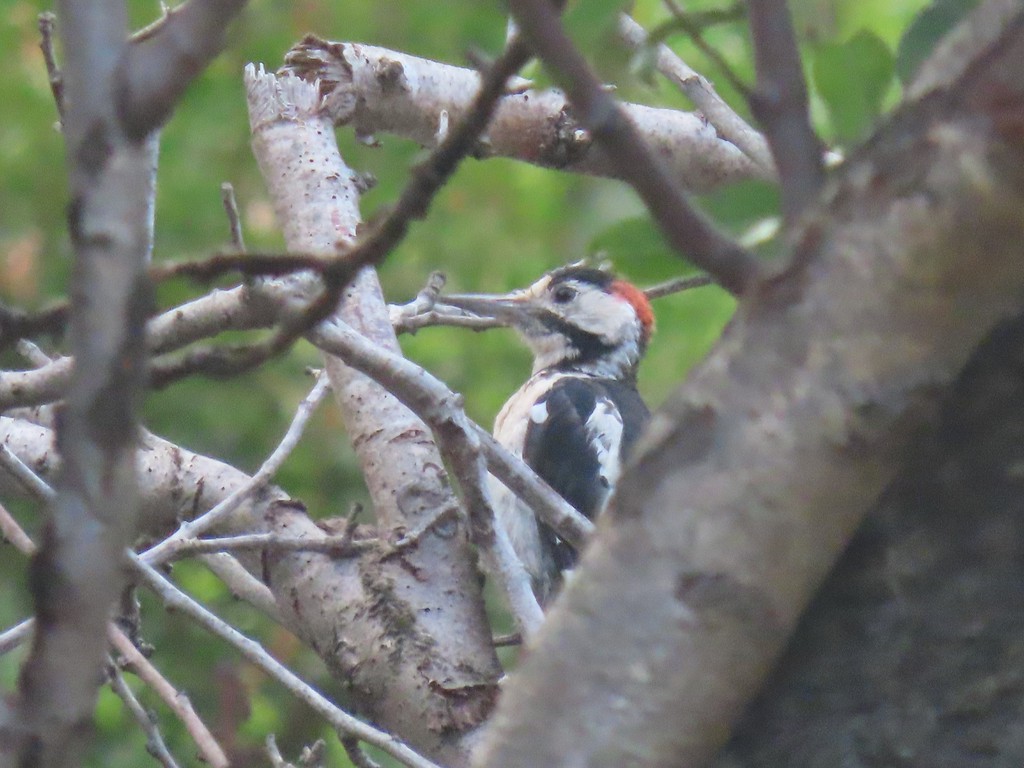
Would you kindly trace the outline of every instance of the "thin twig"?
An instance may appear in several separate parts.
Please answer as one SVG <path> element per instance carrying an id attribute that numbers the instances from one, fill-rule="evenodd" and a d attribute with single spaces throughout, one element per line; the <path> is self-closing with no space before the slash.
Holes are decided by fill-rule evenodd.
<path id="1" fill-rule="evenodd" d="M 205 259 L 179 262 L 162 262 L 149 268 L 149 275 L 154 282 L 163 282 L 173 278 L 185 278 L 204 283 L 230 273 L 236 273 L 249 277 L 278 277 L 302 271 L 324 272 L 332 266 L 332 260 L 310 254 L 250 253 L 231 250 L 216 252 Z"/>
<path id="2" fill-rule="evenodd" d="M 38 17 L 38 28 L 41 36 L 40 45 L 48 76 L 48 80 L 56 107 L 62 123 L 63 122 L 65 109 L 64 98 L 64 85 L 63 74 L 57 62 L 54 50 L 54 37 L 56 17 L 52 12 L 43 12 Z"/>
<path id="3" fill-rule="evenodd" d="M 174 559 L 199 554 L 233 551 L 262 550 L 281 552 L 298 552 L 305 551 L 322 553 L 340 557 L 354 556 L 380 546 L 378 539 L 366 539 L 353 541 L 350 536 L 343 534 L 317 539 L 284 537 L 273 533 L 255 533 L 227 537 L 182 539 L 173 547 L 172 554 L 166 559 Z"/>
<path id="4" fill-rule="evenodd" d="M 107 628 L 107 638 L 134 673 L 163 700 L 181 721 L 195 742 L 206 763 L 217 768 L 227 768 L 229 763 L 225 754 L 209 730 L 195 712 L 187 698 L 175 689 L 140 651 L 126 634 L 111 622 Z M 36 545 L 4 507 L 0 504 L 0 532 L 24 554 L 31 557 L 36 551 Z M 0 656 L 22 642 L 32 630 L 34 619 L 28 619 L 0 636 Z"/>
<path id="5" fill-rule="evenodd" d="M 691 68 L 673 51 L 666 45 L 656 41 L 653 34 L 650 39 L 642 26 L 625 13 L 619 17 L 618 33 L 631 49 L 638 52 L 649 46 L 654 45 L 655 65 L 661 73 L 675 84 L 714 127 L 719 135 L 732 143 L 769 174 L 774 175 L 774 168 L 769 147 L 764 137 L 752 127 L 720 97 L 709 80 Z"/>
<path id="6" fill-rule="evenodd" d="M 187 696 L 177 690 L 147 658 L 143 655 L 122 630 L 111 623 L 107 630 L 108 641 L 122 658 L 124 666 L 142 680 L 168 707 L 181 722 L 196 745 L 204 761 L 215 768 L 228 768 L 230 763 L 223 749 L 195 711 Z"/>
<path id="7" fill-rule="evenodd" d="M 675 278 L 645 289 L 644 292 L 648 299 L 654 300 L 692 289 L 710 285 L 715 282 L 708 275 L 697 275 L 687 277 Z"/>
<path id="8" fill-rule="evenodd" d="M 528 60 L 528 50 L 519 42 L 513 39 L 504 52 L 484 74 L 478 93 L 464 117 L 423 162 L 412 169 L 410 181 L 395 204 L 366 237 L 327 264 L 322 273 L 324 289 L 302 312 L 286 321 L 271 338 L 251 344 L 228 347 L 207 347 L 193 351 L 177 362 L 151 368 L 151 381 L 156 387 L 164 386 L 196 371 L 218 377 L 232 376 L 252 369 L 287 350 L 296 340 L 333 314 L 344 289 L 363 267 L 378 265 L 404 238 L 411 222 L 425 216 L 434 197 L 452 175 L 464 157 L 473 152 L 479 137 L 486 129 L 498 102 L 504 94 L 506 81 Z"/>
<path id="9" fill-rule="evenodd" d="M 322 272 L 332 263 L 322 257 L 305 254 L 245 253 L 232 250 L 214 252 L 207 258 L 180 262 L 166 261 L 148 267 L 148 275 L 155 284 L 183 277 L 198 283 L 207 283 L 228 274 L 236 273 L 244 277 L 279 277 L 303 271 Z M 69 314 L 69 305 L 65 300 L 37 312 L 29 312 L 0 305 L 0 349 L 4 349 L 21 339 L 42 335 L 56 335 L 65 332 Z"/>
<path id="10" fill-rule="evenodd" d="M 265 749 L 273 768 L 323 768 L 326 751 L 326 744 L 322 739 L 318 739 L 311 745 L 303 747 L 297 765 L 287 761 L 281 753 L 276 742 L 276 736 L 271 733 L 265 738 Z M 340 739 L 344 742 L 348 737 Z"/>
<path id="11" fill-rule="evenodd" d="M 514 552 L 503 527 L 495 525 L 487 480 L 486 445 L 494 442 L 492 437 L 467 418 L 460 405 L 460 398 L 437 379 L 413 363 L 374 344 L 338 320 L 310 334 L 309 339 L 325 352 L 340 357 L 351 367 L 368 375 L 409 408 L 433 430 L 442 454 L 452 468 L 462 492 L 465 507 L 470 513 L 470 530 L 487 564 L 502 588 L 513 616 L 525 636 L 531 636 L 543 622 L 543 615 L 530 586 L 530 581 Z M 567 516 L 584 519 L 569 507 Z"/>
<path id="12" fill-rule="evenodd" d="M 12 651 L 26 641 L 31 634 L 35 623 L 33 618 L 28 618 L 0 634 L 0 656 Z"/>
<path id="13" fill-rule="evenodd" d="M 507 634 L 494 636 L 492 643 L 495 648 L 502 647 L 508 647 L 517 646 L 522 644 L 522 637 L 520 633 L 511 633 Z"/>
<path id="14" fill-rule="evenodd" d="M 35 343 L 27 339 L 20 339 L 16 345 L 17 352 L 31 364 L 37 367 L 42 367 L 48 365 L 53 362 L 53 358 L 48 355 Z"/>
<path id="15" fill-rule="evenodd" d="M 727 7 L 685 12 L 674 0 L 665 0 L 665 4 L 676 13 L 685 13 L 688 21 L 695 28 L 702 31 L 716 26 L 729 24 L 741 21 L 746 17 L 746 4 L 741 0 Z M 652 31 L 651 38 L 655 41 L 661 41 L 671 32 L 680 26 L 674 19 L 661 24 Z"/>
<path id="16" fill-rule="evenodd" d="M 565 33 L 558 15 L 547 0 L 510 0 L 509 6 L 520 28 L 559 85 L 566 90 L 576 114 L 641 197 L 672 247 L 714 277 L 718 283 L 735 295 L 742 294 L 761 277 L 762 269 L 756 259 L 738 244 L 717 230 L 708 219 L 693 206 L 677 182 L 668 175 L 622 110 L 592 71 Z"/>
<path id="17" fill-rule="evenodd" d="M 31 556 L 35 551 L 35 547 L 34 543 L 4 506 L 0 503 L 0 535 L 14 546 L 18 551 L 27 556 Z"/>
<path id="18" fill-rule="evenodd" d="M 719 70 L 732 87 L 741 95 L 748 99 L 750 92 L 750 88 L 718 50 L 704 39 L 703 32 L 704 27 L 700 22 L 699 18 L 686 11 L 674 0 L 662 0 L 673 15 L 673 20 L 678 27 L 684 31 L 693 43 Z"/>
<path id="19" fill-rule="evenodd" d="M 55 336 L 63 333 L 66 327 L 69 308 L 67 303 L 62 301 L 36 312 L 27 312 L 0 304 L 0 349 L 9 347 L 19 339 L 29 336 L 49 335 Z"/>
<path id="20" fill-rule="evenodd" d="M 787 223 L 792 223 L 824 184 L 823 147 L 810 123 L 807 89 L 789 9 L 785 0 L 749 0 L 748 4 L 757 75 L 757 88 L 749 97 L 751 109 L 765 130 L 780 178 L 783 216 Z"/>
<path id="21" fill-rule="evenodd" d="M 397 317 L 394 326 L 396 334 L 407 333 L 414 335 L 418 330 L 427 327 L 457 327 L 477 331 L 482 331 L 506 326 L 492 318 L 480 317 L 467 314 L 463 310 L 440 303 L 429 310 L 419 314 L 411 315 L 401 315 Z"/>
<path id="22" fill-rule="evenodd" d="M 32 497 L 44 504 L 49 504 L 53 502 L 57 495 L 53 488 L 28 466 L 5 444 L 0 444 L 0 465 L 7 469 L 28 492 Z"/>
<path id="23" fill-rule="evenodd" d="M 249 661 L 279 682 L 290 692 L 312 708 L 340 734 L 348 734 L 375 746 L 410 768 L 439 768 L 436 764 L 423 757 L 402 742 L 346 713 L 275 659 L 259 644 L 236 630 L 176 587 L 154 568 L 130 551 L 128 556 L 144 581 L 164 602 L 169 609 L 181 612 L 212 633 L 232 645 Z"/>
<path id="24" fill-rule="evenodd" d="M 241 253 L 246 251 L 240 215 L 233 186 L 230 182 L 223 182 L 221 186 L 221 192 L 222 202 L 228 219 L 230 235 L 230 241 L 233 247 Z"/>
<path id="25" fill-rule="evenodd" d="M 111 688 L 123 702 L 147 737 L 146 750 L 166 768 L 178 768 L 178 764 L 170 753 L 154 718 L 140 703 L 125 680 L 123 675 L 115 663 L 111 662 L 107 668 Z"/>
<path id="26" fill-rule="evenodd" d="M 265 737 L 265 750 L 270 761 L 272 768 L 295 768 L 292 764 L 286 761 L 281 752 L 277 744 L 275 734 L 271 733 Z"/>
<path id="27" fill-rule="evenodd" d="M 215 525 L 265 486 L 278 470 L 299 441 L 309 419 L 329 389 L 329 382 L 326 374 L 321 374 L 312 390 L 299 405 L 291 423 L 282 440 L 256 473 L 245 483 L 203 515 L 181 525 L 176 532 L 141 555 L 148 563 L 159 563 L 173 556 L 182 541 L 194 539 Z"/>

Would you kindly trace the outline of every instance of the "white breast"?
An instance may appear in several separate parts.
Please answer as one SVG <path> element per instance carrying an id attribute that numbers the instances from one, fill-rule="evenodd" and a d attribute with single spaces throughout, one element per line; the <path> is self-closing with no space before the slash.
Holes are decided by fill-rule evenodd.
<path id="1" fill-rule="evenodd" d="M 546 553 L 541 544 L 538 526 L 533 511 L 495 478 L 491 477 L 490 488 L 497 521 L 506 531 L 513 547 L 533 581 L 535 591 L 542 600 L 550 586 L 550 578 L 554 568 L 553 563 L 544 561 Z M 565 373 L 547 371 L 535 374 L 504 404 L 495 421 L 494 436 L 502 445 L 522 459 L 528 426 L 531 420 L 538 422 L 547 417 L 547 407 L 536 402 L 558 380 L 565 377 Z"/>

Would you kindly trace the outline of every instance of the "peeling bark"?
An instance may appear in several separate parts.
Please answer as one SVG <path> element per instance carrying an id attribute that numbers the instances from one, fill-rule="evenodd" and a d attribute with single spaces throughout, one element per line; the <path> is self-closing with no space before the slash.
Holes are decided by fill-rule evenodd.
<path id="1" fill-rule="evenodd" d="M 465 113 L 480 84 L 480 75 L 474 70 L 444 64 L 369 45 L 324 41 L 311 36 L 299 43 L 288 56 L 286 68 L 311 81 L 318 79 L 325 106 L 337 125 L 351 125 L 360 136 L 371 137 L 376 133 L 394 133 L 429 147 L 437 144 L 442 118 L 454 124 Z M 539 91 L 525 89 L 526 81 L 512 81 L 511 92 L 500 103 L 478 154 L 482 157 L 495 155 L 517 159 L 550 168 L 593 175 L 622 178 L 607 154 L 598 148 L 573 114 L 564 95 L 555 90 Z M 625 112 L 680 184 L 694 191 L 709 191 L 722 185 L 749 178 L 772 179 L 772 170 L 756 163 L 731 143 L 723 139 L 700 116 L 686 112 L 627 103 Z"/>
<path id="2" fill-rule="evenodd" d="M 273 578 L 270 584 L 286 617 L 294 617 L 301 634 L 351 686 L 362 712 L 430 757 L 452 766 L 467 764 L 478 727 L 493 707 L 500 670 L 490 639 L 475 558 L 461 517 L 430 527 L 432 519 L 459 507 L 442 460 L 427 426 L 380 385 L 330 355 L 324 360 L 351 440 L 362 467 L 382 535 L 386 537 L 427 527 L 416 547 L 384 563 L 371 556 L 337 566 L 322 557 L 295 555 L 281 559 L 285 564 L 301 559 L 302 568 Z M 337 151 L 330 119 L 318 112 L 319 101 L 313 87 L 293 77 L 254 76 L 248 80 L 255 153 L 268 184 L 289 248 L 295 252 L 332 254 L 354 241 L 359 220 L 357 184 Z M 348 288 L 339 305 L 337 317 L 392 353 L 400 351 L 374 270 L 365 268 Z M 267 283 L 261 289 L 270 293 L 293 292 L 298 300 L 311 295 L 309 282 L 301 279 Z M 309 520 L 280 517 L 271 526 L 286 526 L 292 536 L 315 532 Z M 312 578 L 319 562 L 323 579 Z M 321 326 L 329 333 L 331 320 Z"/>

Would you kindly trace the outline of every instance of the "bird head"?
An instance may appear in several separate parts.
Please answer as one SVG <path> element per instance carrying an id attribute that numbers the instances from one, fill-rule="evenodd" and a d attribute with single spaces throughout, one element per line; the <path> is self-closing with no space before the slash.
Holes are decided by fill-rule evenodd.
<path id="1" fill-rule="evenodd" d="M 534 354 L 534 372 L 552 369 L 584 372 L 611 378 L 632 378 L 653 332 L 654 316 L 649 302 L 642 290 L 604 270 L 578 264 L 574 264 L 551 271 L 527 288 L 503 295 L 451 295 L 442 297 L 440 301 L 478 316 L 490 318 L 517 330 Z"/>

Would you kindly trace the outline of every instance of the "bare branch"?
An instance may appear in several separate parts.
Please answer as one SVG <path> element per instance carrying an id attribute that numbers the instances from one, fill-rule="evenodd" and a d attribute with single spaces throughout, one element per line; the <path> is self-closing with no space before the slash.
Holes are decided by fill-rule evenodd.
<path id="1" fill-rule="evenodd" d="M 128 710 L 146 735 L 147 739 L 146 750 L 165 768 L 179 768 L 177 763 L 167 748 L 156 722 L 154 718 L 139 702 L 125 680 L 123 675 L 114 663 L 110 663 L 107 668 L 111 688 L 122 700 Z"/>
<path id="2" fill-rule="evenodd" d="M 594 524 L 581 514 L 543 481 L 536 474 L 520 457 L 515 456 L 493 438 L 489 432 L 478 424 L 472 425 L 488 463 L 488 470 L 510 490 L 530 505 L 536 514 L 561 537 L 579 551 L 584 548 L 594 530 Z"/>
<path id="3" fill-rule="evenodd" d="M 121 629 L 112 623 L 107 626 L 107 635 L 111 644 L 136 674 L 165 701 L 186 727 L 207 763 L 216 768 L 227 768 L 228 762 L 224 752 L 194 711 L 186 697 L 178 693 L 173 687 L 148 660 Z M 6 509 L 0 504 L 0 532 L 24 554 L 31 557 L 36 551 L 35 545 Z M 0 655 L 20 643 L 31 629 L 33 622 L 29 620 L 8 631 L 0 641 Z M 147 714 L 146 720 L 151 726 L 143 728 L 152 739 L 155 735 L 154 748 L 162 747 L 162 738 Z M 131 702 L 119 691 L 131 710 L 134 697 L 129 690 Z"/>
<path id="4" fill-rule="evenodd" d="M 273 594 L 267 586 L 248 571 L 239 561 L 229 554 L 221 552 L 200 556 L 200 560 L 228 587 L 234 597 L 247 602 L 277 624 L 285 626 L 283 618 L 278 608 Z"/>
<path id="5" fill-rule="evenodd" d="M 492 572 L 497 576 L 524 635 L 529 636 L 540 626 L 542 615 L 521 564 L 512 552 L 505 531 L 494 527 L 490 496 L 486 486 L 486 466 L 481 462 L 485 444 L 489 455 L 497 455 L 490 435 L 467 419 L 459 404 L 461 399 L 441 382 L 410 361 L 381 349 L 339 322 L 315 330 L 309 339 L 323 350 L 341 358 L 349 365 L 372 377 L 431 426 L 439 442 L 439 446 L 458 477 L 471 517 L 475 517 L 475 533 Z M 577 522 L 581 516 L 573 510 L 574 515 L 560 516 L 558 530 L 566 529 L 565 518 Z M 572 536 L 572 540 L 578 542 L 584 537 Z M 532 486 L 538 485 L 534 475 Z"/>
<path id="6" fill-rule="evenodd" d="M 191 0 L 167 12 L 164 18 L 126 46 L 118 70 L 119 86 L 122 90 L 122 118 L 129 135 L 140 138 L 162 125 L 191 82 L 221 50 L 229 22 L 244 8 L 245 0 Z"/>
<path id="7" fill-rule="evenodd" d="M 66 108 L 63 120 L 69 163 L 69 231 L 75 256 L 70 331 L 71 347 L 78 357 L 59 428 L 59 447 L 64 464 L 39 550 L 32 565 L 37 626 L 19 684 L 18 719 L 25 729 L 11 749 L 46 766 L 62 766 L 81 750 L 87 730 L 81 726 L 91 716 L 106 647 L 105 626 L 122 582 L 121 554 L 134 532 L 136 508 L 134 465 L 136 409 L 142 390 L 144 360 L 143 327 L 151 299 L 144 269 L 148 253 L 149 196 L 152 164 L 145 142 L 126 139 L 122 129 L 114 83 L 117 54 L 125 44 L 126 10 L 121 0 L 63 0 L 59 4 L 66 69 L 64 73 Z"/>
<path id="8" fill-rule="evenodd" d="M 717 282 L 733 294 L 742 294 L 759 279 L 762 271 L 757 261 L 739 245 L 716 230 L 709 220 L 692 206 L 679 186 L 654 156 L 629 118 L 606 91 L 564 32 L 559 17 L 547 0 L 510 0 L 510 7 L 523 33 L 542 59 L 554 78 L 568 93 L 575 112 L 597 141 L 608 153 L 615 166 L 637 191 L 673 248 L 714 277 Z"/>
<path id="9" fill-rule="evenodd" d="M 327 375 L 321 374 L 312 390 L 300 404 L 282 440 L 251 479 L 202 516 L 183 523 L 176 532 L 141 555 L 149 563 L 159 563 L 175 556 L 182 542 L 193 539 L 214 526 L 265 487 L 298 443 L 309 419 L 328 391 L 330 385 Z"/>
<path id="10" fill-rule="evenodd" d="M 294 766 L 285 760 L 277 744 L 275 735 L 272 733 L 267 735 L 265 742 L 265 749 L 271 764 L 272 768 L 294 768 Z"/>
<path id="11" fill-rule="evenodd" d="M 757 75 L 757 88 L 750 98 L 751 109 L 765 129 L 779 175 L 784 219 L 791 224 L 817 194 L 824 183 L 823 148 L 810 123 L 806 83 L 788 7 L 785 0 L 748 0 L 751 34 L 754 46 Z"/>
<path id="12" fill-rule="evenodd" d="M 0 349 L 6 348 L 21 338 L 42 335 L 56 335 L 62 333 L 66 326 L 68 315 L 68 306 L 65 302 L 61 302 L 56 305 L 37 312 L 28 312 L 0 305 Z"/>
<path id="13" fill-rule="evenodd" d="M 774 165 L 769 147 L 764 137 L 735 112 L 717 93 L 709 80 L 691 68 L 665 44 L 657 43 L 655 51 L 655 63 L 658 70 L 681 90 L 717 130 L 719 135 L 737 146 L 768 174 L 774 174 Z M 640 51 L 649 44 L 646 32 L 637 22 L 624 13 L 619 19 L 618 31 L 621 37 L 633 51 Z"/>
<path id="14" fill-rule="evenodd" d="M 375 746 L 410 768 L 440 768 L 436 764 L 426 759 L 393 737 L 347 714 L 276 660 L 256 642 L 239 632 L 181 591 L 133 552 L 130 557 L 145 583 L 162 599 L 168 608 L 182 613 L 238 650 L 242 656 L 276 680 L 297 698 L 307 704 L 330 724 L 338 733 L 350 735 Z"/>
<path id="15" fill-rule="evenodd" d="M 233 185 L 228 182 L 221 183 L 222 202 L 228 219 L 230 235 L 230 241 L 233 247 L 240 252 L 246 252 L 241 220 L 238 208 Z"/>
<path id="16" fill-rule="evenodd" d="M 35 343 L 27 339 L 20 339 L 16 345 L 17 352 L 31 364 L 37 367 L 42 367 L 51 363 L 54 360 L 48 355 Z"/>
<path id="17" fill-rule="evenodd" d="M 34 619 L 28 618 L 0 634 L 0 656 L 5 654 L 16 648 L 26 641 L 30 636 L 35 623 Z"/>
<path id="18" fill-rule="evenodd" d="M 657 285 L 645 289 L 644 292 L 648 299 L 655 300 L 670 295 L 696 288 L 703 287 L 713 284 L 713 280 L 708 275 L 698 275 L 673 279 Z"/>
<path id="19" fill-rule="evenodd" d="M 286 761 L 278 748 L 274 734 L 268 734 L 265 741 L 265 748 L 273 768 L 324 768 L 325 742 L 320 738 L 309 746 L 303 748 L 297 765 Z M 344 746 L 349 742 L 356 744 L 358 750 L 358 740 L 342 736 L 341 740 Z M 345 746 L 347 752 L 349 747 Z"/>
<path id="20" fill-rule="evenodd" d="M 482 78 L 475 70 L 448 65 L 373 46 L 325 41 L 309 36 L 288 55 L 286 68 L 313 82 L 318 79 L 326 108 L 337 124 L 353 125 L 357 135 L 370 136 L 377 132 L 396 133 L 428 147 L 434 146 L 443 112 L 453 125 L 465 114 Z M 489 128 L 474 150 L 474 157 L 502 156 L 570 172 L 625 178 L 602 147 L 595 145 L 560 91 L 531 91 L 526 80 L 511 80 L 507 94 L 500 100 Z M 700 116 L 685 112 L 631 104 L 623 106 L 634 124 L 656 150 L 669 172 L 689 189 L 706 192 L 741 179 L 772 177 L 729 142 L 721 140 Z"/>
<path id="21" fill-rule="evenodd" d="M 205 762 L 216 768 L 227 768 L 230 764 L 228 758 L 212 734 L 195 711 L 187 697 L 176 689 L 144 655 L 136 647 L 124 632 L 111 623 L 107 631 L 107 636 L 110 643 L 122 659 L 122 664 L 142 680 L 168 707 L 182 723 L 195 743 Z"/>
<path id="22" fill-rule="evenodd" d="M 395 317 L 395 332 L 399 334 L 404 333 L 414 334 L 422 328 L 435 326 L 456 327 L 479 331 L 502 327 L 499 323 L 491 318 L 473 316 L 460 309 L 440 303 L 429 309 L 417 314 L 404 314 L 404 306 L 400 307 L 390 306 L 399 310 Z"/>
<path id="23" fill-rule="evenodd" d="M 187 538 L 178 540 L 174 546 L 170 548 L 169 554 L 161 554 L 161 561 L 167 561 L 198 554 L 237 551 L 262 550 L 284 552 L 317 552 L 338 557 L 351 557 L 380 546 L 381 542 L 376 539 L 353 540 L 350 535 L 343 534 L 326 537 L 322 539 L 296 538 L 286 538 L 273 533 L 255 533 L 213 538 Z"/>
<path id="24" fill-rule="evenodd" d="M 45 504 L 52 503 L 56 497 L 56 492 L 30 468 L 5 444 L 0 444 L 0 465 L 4 466 L 22 485 L 29 494 L 37 500 Z"/>
<path id="25" fill-rule="evenodd" d="M 477 728 L 493 707 L 499 668 L 484 615 L 478 571 L 460 518 L 434 530 L 396 557 L 370 555 L 354 560 L 332 562 L 317 555 L 276 555 L 268 560 L 290 567 L 278 589 L 296 589 L 301 597 L 279 603 L 317 638 L 330 638 L 343 626 L 349 644 L 315 641 L 331 668 L 344 670 L 361 704 L 371 709 L 379 722 L 407 737 L 411 743 L 445 763 L 466 764 Z M 331 253 L 354 242 L 360 221 L 358 202 L 361 183 L 340 157 L 329 118 L 322 111 L 316 89 L 294 77 L 257 77 L 250 69 L 248 82 L 254 150 L 274 201 L 275 212 L 290 250 Z M 335 357 L 325 359 L 345 425 L 363 470 L 379 527 L 389 531 L 418 530 L 437 519 L 439 511 L 457 505 L 442 459 L 425 425 L 388 392 Z M 334 312 L 380 348 L 399 351 L 375 272 L 363 269 Z M 317 609 L 323 600 L 307 587 L 309 567 L 353 574 L 357 585 L 339 591 L 349 596 L 331 617 Z M 309 287 L 295 279 L 265 282 L 260 288 L 267 300 L 286 306 L 302 301 Z M 324 535 L 306 521 L 284 509 L 271 523 L 272 529 L 288 535 Z M 397 611 L 411 620 L 396 622 L 386 619 Z M 389 607 L 384 614 L 372 608 L 383 599 Z M 437 686 L 422 686 L 424 675 L 439 681 Z M 458 127 L 449 131 L 445 143 L 457 140 Z M 355 258 L 359 244 L 342 258 Z M 438 600 L 444 600 L 445 609 L 437 612 Z M 372 700 L 358 693 L 373 690 Z"/>
<path id="26" fill-rule="evenodd" d="M 361 268 L 378 264 L 404 238 L 411 220 L 424 217 L 433 197 L 448 179 L 464 157 L 472 151 L 479 136 L 486 128 L 498 100 L 504 92 L 504 84 L 527 58 L 523 46 L 512 45 L 494 64 L 485 77 L 470 109 L 455 130 L 449 132 L 424 163 L 413 169 L 412 179 L 389 214 L 378 222 L 368 236 L 347 249 L 343 257 L 328 260 L 322 271 L 324 289 L 297 315 L 293 316 L 269 339 L 248 345 L 209 347 L 193 351 L 174 363 L 155 365 L 151 367 L 151 385 L 160 387 L 196 371 L 215 377 L 231 376 L 254 368 L 288 349 L 303 334 L 332 314 L 343 291 Z M 274 120 L 273 111 L 266 103 L 251 112 L 253 131 Z M 248 68 L 247 76 L 250 95 L 260 89 L 266 75 L 257 75 L 255 68 Z M 300 91 L 286 86 L 285 90 L 294 98 Z"/>
<path id="27" fill-rule="evenodd" d="M 63 74 L 57 62 L 54 47 L 54 32 L 56 17 L 52 12 L 43 12 L 38 17 L 38 26 L 41 38 L 40 45 L 46 68 L 50 87 L 59 117 L 63 121 L 65 108 L 64 99 L 64 83 Z"/>
<path id="28" fill-rule="evenodd" d="M 670 10 L 673 16 L 672 23 L 679 26 L 689 37 L 696 48 L 715 65 L 724 77 L 737 92 L 749 98 L 750 90 L 747 85 L 718 49 L 708 43 L 704 38 L 703 32 L 704 28 L 698 14 L 691 13 L 684 10 L 676 0 L 663 0 L 664 5 Z"/>
<path id="29" fill-rule="evenodd" d="M 979 343 L 1021 310 L 1024 268 L 1019 249 L 1024 230 L 1024 166 L 1016 117 L 1024 100 L 1024 14 L 1018 1 L 1013 19 L 951 87 L 901 111 L 839 170 L 822 214 L 795 231 L 799 265 L 750 298 L 714 350 L 662 408 L 617 489 L 614 513 L 601 519 L 605 529 L 550 612 L 544 630 L 506 688 L 476 765 L 492 768 L 513 765 L 707 765 L 771 667 L 807 603 L 862 518 L 905 463 L 916 461 L 922 432 L 934 428 L 936 414 Z M 630 664 L 619 664 L 621 648 L 630 648 Z M 922 288 L 922 254 L 926 254 L 927 288 Z"/>

